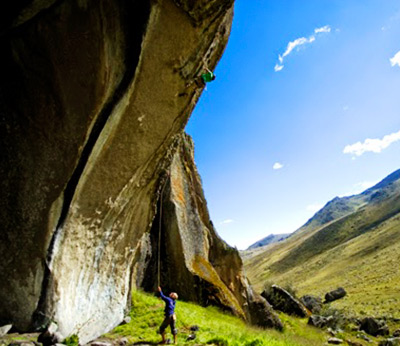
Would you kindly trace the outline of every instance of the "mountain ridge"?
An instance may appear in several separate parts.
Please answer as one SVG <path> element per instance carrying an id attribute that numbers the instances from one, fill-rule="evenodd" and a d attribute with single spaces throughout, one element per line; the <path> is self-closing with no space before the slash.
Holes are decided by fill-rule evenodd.
<path id="1" fill-rule="evenodd" d="M 397 254 L 400 248 L 400 170 L 396 170 L 374 186 L 357 195 L 335 198 L 330 201 L 290 237 L 253 254 L 249 253 L 243 256 L 246 272 L 257 289 L 261 289 L 266 282 L 293 285 L 305 294 L 321 294 L 337 285 L 349 288 L 350 294 L 343 302 L 337 303 L 343 307 L 361 313 L 370 308 L 364 299 L 376 294 L 377 311 L 384 313 L 395 313 L 387 302 L 396 301 L 400 296 L 393 288 L 398 284 L 396 277 L 398 258 Z"/>
<path id="2" fill-rule="evenodd" d="M 256 249 L 261 247 L 266 246 L 273 243 L 281 241 L 287 238 L 291 233 L 285 233 L 283 234 L 270 234 L 249 246 L 246 250 Z"/>

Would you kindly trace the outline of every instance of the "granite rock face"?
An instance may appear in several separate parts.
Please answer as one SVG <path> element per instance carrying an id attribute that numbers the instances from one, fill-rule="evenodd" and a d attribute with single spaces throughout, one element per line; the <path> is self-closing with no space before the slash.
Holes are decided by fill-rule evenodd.
<path id="1" fill-rule="evenodd" d="M 171 166 L 162 185 L 162 193 L 158 205 L 158 211 L 148 241 L 151 245 L 147 254 L 142 257 L 147 267 L 145 274 L 137 282 L 137 286 L 153 292 L 159 284 L 168 291 L 176 291 L 183 299 L 197 302 L 203 305 L 217 305 L 254 324 L 265 327 L 282 327 L 281 322 L 268 303 L 262 298 L 255 294 L 244 276 L 242 262 L 237 250 L 229 246 L 218 236 L 210 219 L 200 177 L 197 171 L 194 161 L 194 147 L 190 137 L 183 134 L 177 150 L 173 157 Z"/>
<path id="2" fill-rule="evenodd" d="M 0 53 L 0 146 L 1 152 L 0 175 L 0 216 L 1 220 L 0 251 L 2 258 L 0 265 L 0 325 L 11 323 L 20 331 L 42 328 L 52 320 L 57 322 L 61 334 L 65 336 L 77 333 L 83 343 L 119 324 L 125 315 L 133 282 L 144 273 L 139 268 L 146 238 L 154 216 L 162 172 L 169 166 L 177 141 L 202 90 L 194 81 L 206 67 L 213 69 L 221 56 L 229 35 L 232 16 L 233 0 L 196 1 L 160 0 L 156 1 L 92 0 L 37 0 L 18 2 L 9 7 L 1 3 Z M 202 252 L 196 248 L 186 259 L 192 261 Z M 242 309 L 234 307 L 240 315 Z"/>

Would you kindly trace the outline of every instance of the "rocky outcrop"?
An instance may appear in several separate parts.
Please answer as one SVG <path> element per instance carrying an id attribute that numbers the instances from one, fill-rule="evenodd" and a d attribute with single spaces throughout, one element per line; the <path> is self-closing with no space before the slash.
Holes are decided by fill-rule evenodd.
<path id="1" fill-rule="evenodd" d="M 1 5 L 0 43 L 2 50 L 0 57 L 0 148 L 2 154 L 0 168 L 0 218 L 2 222 L 0 236 L 0 251 L 2 258 L 0 265 L 0 325 L 11 323 L 20 331 L 46 326 L 52 320 L 56 321 L 62 335 L 78 334 L 82 344 L 119 324 L 129 303 L 131 285 L 142 273 L 138 267 L 146 238 L 154 216 L 162 172 L 168 167 L 177 141 L 177 135 L 184 127 L 201 91 L 196 83 L 190 83 L 207 67 L 214 68 L 224 49 L 229 33 L 232 16 L 232 0 L 197 1 L 175 0 L 142 1 L 104 0 L 20 1 L 11 6 Z M 197 269 L 203 276 L 216 275 L 220 281 L 221 262 L 215 256 L 219 254 L 219 246 L 211 244 L 212 250 L 208 259 L 216 264 L 213 271 L 200 261 Z M 188 263 L 203 255 L 199 246 L 188 254 Z M 236 274 L 232 271 L 224 277 L 228 285 Z M 241 314 L 243 309 L 233 303 L 232 308 Z M 231 292 L 238 292 L 239 288 L 233 287 Z M 209 240 L 206 235 L 200 235 L 205 241 Z M 226 257 L 233 256 L 227 250 Z"/>
<path id="2" fill-rule="evenodd" d="M 230 247 L 218 236 L 210 219 L 200 179 L 194 161 L 194 148 L 191 138 L 186 135 L 182 135 L 178 149 L 173 157 L 170 169 L 163 184 L 161 197 L 158 204 L 158 211 L 148 240 L 144 242 L 143 249 L 148 249 L 147 253 L 143 253 L 141 258 L 145 265 L 138 263 L 139 268 L 147 267 L 146 271 L 143 276 L 137 276 L 137 286 L 153 292 L 160 283 L 168 291 L 176 291 L 183 299 L 197 302 L 203 305 L 215 305 L 223 308 L 259 326 L 282 328 L 282 324 L 268 303 L 262 298 L 253 292 L 243 272 L 242 262 L 237 250 Z M 149 248 L 148 243 L 153 244 Z"/>

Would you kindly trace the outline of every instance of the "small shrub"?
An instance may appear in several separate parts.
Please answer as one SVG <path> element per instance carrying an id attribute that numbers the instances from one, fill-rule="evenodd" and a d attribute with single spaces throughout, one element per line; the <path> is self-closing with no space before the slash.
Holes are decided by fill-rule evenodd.
<path id="1" fill-rule="evenodd" d="M 216 338 L 211 339 L 207 341 L 207 344 L 212 344 L 220 346 L 229 346 L 229 341 L 224 338 L 220 337 L 216 337 Z"/>
<path id="2" fill-rule="evenodd" d="M 256 339 L 255 339 L 251 341 L 246 342 L 245 345 L 246 346 L 264 346 L 265 344 L 263 340 L 258 338 Z"/>
<path id="3" fill-rule="evenodd" d="M 79 346 L 79 338 L 77 334 L 73 334 L 65 339 L 63 343 L 68 346 Z"/>

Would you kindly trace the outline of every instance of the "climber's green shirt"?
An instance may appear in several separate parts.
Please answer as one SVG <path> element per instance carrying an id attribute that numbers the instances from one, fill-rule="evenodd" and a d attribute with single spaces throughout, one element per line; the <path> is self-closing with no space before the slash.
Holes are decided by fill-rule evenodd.
<path id="1" fill-rule="evenodd" d="M 204 83 L 210 82 L 214 80 L 215 78 L 215 77 L 212 71 L 208 71 L 208 72 L 202 74 L 201 77 Z"/>

